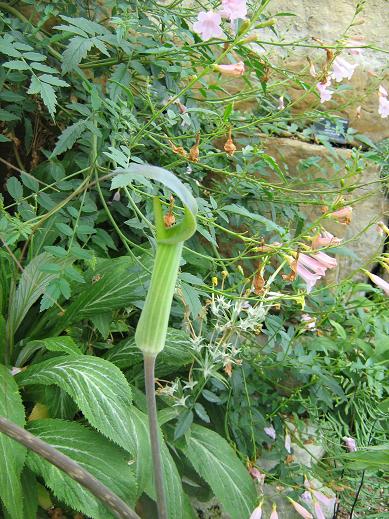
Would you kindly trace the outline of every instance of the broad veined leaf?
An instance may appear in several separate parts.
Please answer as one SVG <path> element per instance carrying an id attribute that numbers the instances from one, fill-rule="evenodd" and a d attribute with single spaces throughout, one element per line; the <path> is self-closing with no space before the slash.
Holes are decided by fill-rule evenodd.
<path id="1" fill-rule="evenodd" d="M 31 433 L 40 438 L 77 462 L 131 506 L 134 505 L 137 493 L 136 481 L 129 465 L 129 455 L 124 450 L 108 441 L 105 437 L 94 431 L 79 424 L 56 419 L 45 419 L 29 422 L 28 429 Z M 29 452 L 27 459 L 27 466 L 37 474 L 43 477 L 47 485 L 59 499 L 63 501 L 72 508 L 96 519 L 103 519 L 113 517 L 98 499 L 63 472 L 33 452 Z"/>
<path id="2" fill-rule="evenodd" d="M 190 348 L 190 337 L 185 331 L 169 328 L 167 334 L 165 347 L 158 356 L 156 364 L 156 370 L 157 376 L 163 376 L 180 367 L 190 364 L 193 359 Z M 140 365 L 143 361 L 143 355 L 135 343 L 134 337 L 131 338 L 119 344 L 107 353 L 105 358 L 113 363 L 122 369 Z"/>
<path id="3" fill-rule="evenodd" d="M 56 337 L 52 337 L 28 342 L 25 347 L 21 350 L 15 363 L 15 366 L 23 366 L 30 357 L 37 351 L 43 348 L 47 349 L 49 351 L 63 352 L 69 354 L 82 355 L 81 351 L 72 338 L 68 336 L 60 336 Z"/>
<path id="4" fill-rule="evenodd" d="M 24 519 L 23 504 L 23 495 L 21 481 L 21 476 L 26 454 L 26 450 L 23 446 L 1 433 L 0 434 L 0 497 L 5 507 L 12 519 Z M 25 420 L 24 409 L 17 385 L 14 379 L 10 374 L 8 368 L 0 364 L 0 415 L 23 427 Z"/>
<path id="5" fill-rule="evenodd" d="M 56 278 L 57 274 L 54 273 L 42 272 L 40 267 L 47 263 L 56 263 L 60 261 L 47 253 L 42 253 L 35 257 L 27 266 L 24 270 L 21 277 L 16 290 L 12 297 L 9 307 L 9 314 L 7 324 L 7 333 L 9 337 L 13 336 L 30 308 L 39 298 L 45 291 L 50 282 Z"/>
<path id="6" fill-rule="evenodd" d="M 128 425 L 129 415 L 129 409 L 131 405 L 131 392 L 129 384 L 120 370 L 111 363 L 98 357 L 84 356 L 63 356 L 50 359 L 41 363 L 32 365 L 17 376 L 20 384 L 24 386 L 39 384 L 46 385 L 57 385 L 67 393 L 76 403 L 88 421 L 98 430 L 125 448 L 128 441 L 125 431 Z"/>
<path id="7" fill-rule="evenodd" d="M 70 324 L 95 315 L 110 311 L 114 309 L 127 307 L 142 298 L 145 290 L 148 277 L 147 271 L 141 268 L 139 264 L 134 262 L 132 258 L 126 256 L 121 258 L 99 261 L 94 271 L 89 276 L 80 294 L 78 294 L 74 302 L 69 305 L 66 309 L 65 315 L 58 319 L 58 328 L 56 325 L 54 335 L 65 329 Z"/>
<path id="8" fill-rule="evenodd" d="M 218 434 L 204 427 L 193 424 L 187 446 L 184 450 L 186 456 L 198 473 L 209 485 L 227 513 L 234 519 L 248 519 L 256 504 L 256 493 L 254 485 L 246 469 L 227 442 Z"/>

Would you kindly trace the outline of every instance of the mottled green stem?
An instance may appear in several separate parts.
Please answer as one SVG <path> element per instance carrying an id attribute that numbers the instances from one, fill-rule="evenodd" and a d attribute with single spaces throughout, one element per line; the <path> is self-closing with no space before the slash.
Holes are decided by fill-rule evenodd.
<path id="1" fill-rule="evenodd" d="M 144 353 L 144 360 L 145 382 L 149 422 L 149 427 L 151 448 L 154 474 L 154 482 L 156 494 L 156 500 L 158 511 L 158 519 L 167 519 L 167 512 L 162 465 L 162 461 L 160 444 L 159 431 L 155 393 L 155 378 L 154 376 L 156 355 Z"/>

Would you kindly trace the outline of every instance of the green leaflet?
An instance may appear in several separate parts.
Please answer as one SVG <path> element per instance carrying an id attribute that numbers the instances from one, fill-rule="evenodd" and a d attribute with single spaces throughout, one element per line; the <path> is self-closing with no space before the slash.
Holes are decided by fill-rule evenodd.
<path id="1" fill-rule="evenodd" d="M 71 355 L 82 355 L 81 351 L 72 338 L 68 336 L 61 336 L 57 337 L 52 337 L 28 342 L 26 346 L 22 349 L 15 363 L 16 366 L 21 366 L 37 351 L 43 348 L 47 349 L 49 351 L 62 352 Z"/>
<path id="2" fill-rule="evenodd" d="M 12 519 L 24 519 L 23 504 L 23 495 L 21 483 L 21 476 L 26 454 L 26 449 L 21 445 L 0 432 L 0 497 Z M 18 425 L 23 427 L 25 422 L 24 408 L 14 378 L 9 374 L 9 369 L 0 364 L 0 415 L 9 419 Z"/>
<path id="3" fill-rule="evenodd" d="M 191 433 L 187 446 L 183 450 L 185 454 L 199 475 L 207 482 L 227 513 L 234 519 L 245 519 L 249 517 L 256 504 L 256 491 L 253 483 L 246 469 L 227 442 L 221 436 L 209 429 L 198 425 L 192 425 Z"/>
<path id="4" fill-rule="evenodd" d="M 46 419 L 29 422 L 28 429 L 31 433 L 37 436 L 74 460 L 98 479 L 131 506 L 135 503 L 137 488 L 135 478 L 128 463 L 128 455 L 125 451 L 109 442 L 98 433 L 79 424 L 56 419 Z M 82 512 L 95 519 L 104 519 L 113 517 L 98 499 L 67 475 L 33 452 L 29 452 L 27 458 L 27 466 L 37 474 L 43 477 L 47 485 L 58 498 L 74 509 Z"/>

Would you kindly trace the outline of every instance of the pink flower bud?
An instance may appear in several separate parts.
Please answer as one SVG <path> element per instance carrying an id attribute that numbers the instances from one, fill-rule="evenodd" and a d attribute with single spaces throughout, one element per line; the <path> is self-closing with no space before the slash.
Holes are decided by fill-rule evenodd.
<path id="1" fill-rule="evenodd" d="M 317 249 L 328 246 L 333 245 L 338 245 L 342 240 L 338 238 L 337 238 L 330 233 L 326 231 L 325 231 L 320 234 L 316 236 L 312 239 L 312 248 Z"/>
<path id="2" fill-rule="evenodd" d="M 292 499 L 290 498 L 288 498 L 294 508 L 299 515 L 305 519 L 313 519 L 313 518 L 312 514 L 308 511 L 301 505 Z"/>
<path id="3" fill-rule="evenodd" d="M 385 118 L 389 116 L 389 104 L 388 93 L 386 89 L 381 85 L 380 84 L 379 91 L 379 105 L 378 112 L 381 117 L 381 118 Z"/>
<path id="4" fill-rule="evenodd" d="M 220 65 L 214 65 L 214 70 L 215 70 L 226 76 L 238 77 L 243 75 L 245 71 L 245 67 L 244 63 L 241 61 L 239 62 L 234 64 Z"/>
<path id="5" fill-rule="evenodd" d="M 385 295 L 389 296 L 389 283 L 385 281 L 385 280 L 378 276 L 369 272 L 367 272 L 368 275 L 373 282 L 374 283 L 380 288 L 384 291 Z"/>
<path id="6" fill-rule="evenodd" d="M 290 455 L 291 452 L 291 437 L 288 431 L 285 435 L 284 445 L 286 450 Z"/>
<path id="7" fill-rule="evenodd" d="M 262 508 L 261 503 L 259 506 L 255 508 L 250 517 L 250 519 L 261 519 L 262 517 Z"/>
<path id="8" fill-rule="evenodd" d="M 273 426 L 269 426 L 264 428 L 264 432 L 271 438 L 274 440 L 276 439 L 276 432 Z"/>
<path id="9" fill-rule="evenodd" d="M 276 508 L 276 504 L 273 503 L 272 510 L 272 512 L 270 516 L 270 519 L 279 519 L 279 518 Z"/>
<path id="10" fill-rule="evenodd" d="M 349 452 L 355 452 L 357 449 L 356 441 L 354 438 L 350 437 L 345 437 L 343 438 L 345 446 Z"/>

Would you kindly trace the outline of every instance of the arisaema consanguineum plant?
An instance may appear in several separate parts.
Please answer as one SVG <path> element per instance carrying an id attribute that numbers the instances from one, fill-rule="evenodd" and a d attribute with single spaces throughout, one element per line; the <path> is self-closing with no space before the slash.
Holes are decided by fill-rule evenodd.
<path id="1" fill-rule="evenodd" d="M 141 176 L 159 181 L 180 198 L 183 205 L 183 216 L 181 221 L 175 225 L 170 226 L 166 223 L 161 202 L 157 196 L 153 199 L 155 222 L 156 249 L 151 281 L 142 312 L 136 329 L 135 340 L 138 347 L 143 353 L 144 361 L 146 395 L 148 407 L 150 439 L 151 444 L 158 512 L 159 519 L 167 519 L 167 513 L 162 470 L 162 465 L 156 402 L 155 395 L 155 363 L 157 355 L 165 346 L 168 324 L 184 242 L 194 234 L 196 226 L 197 203 L 188 188 L 171 172 L 162 168 L 148 165 L 131 164 L 129 168 L 116 170 L 117 175 L 112 182 L 112 188 L 119 187 L 127 184 L 133 176 Z"/>

